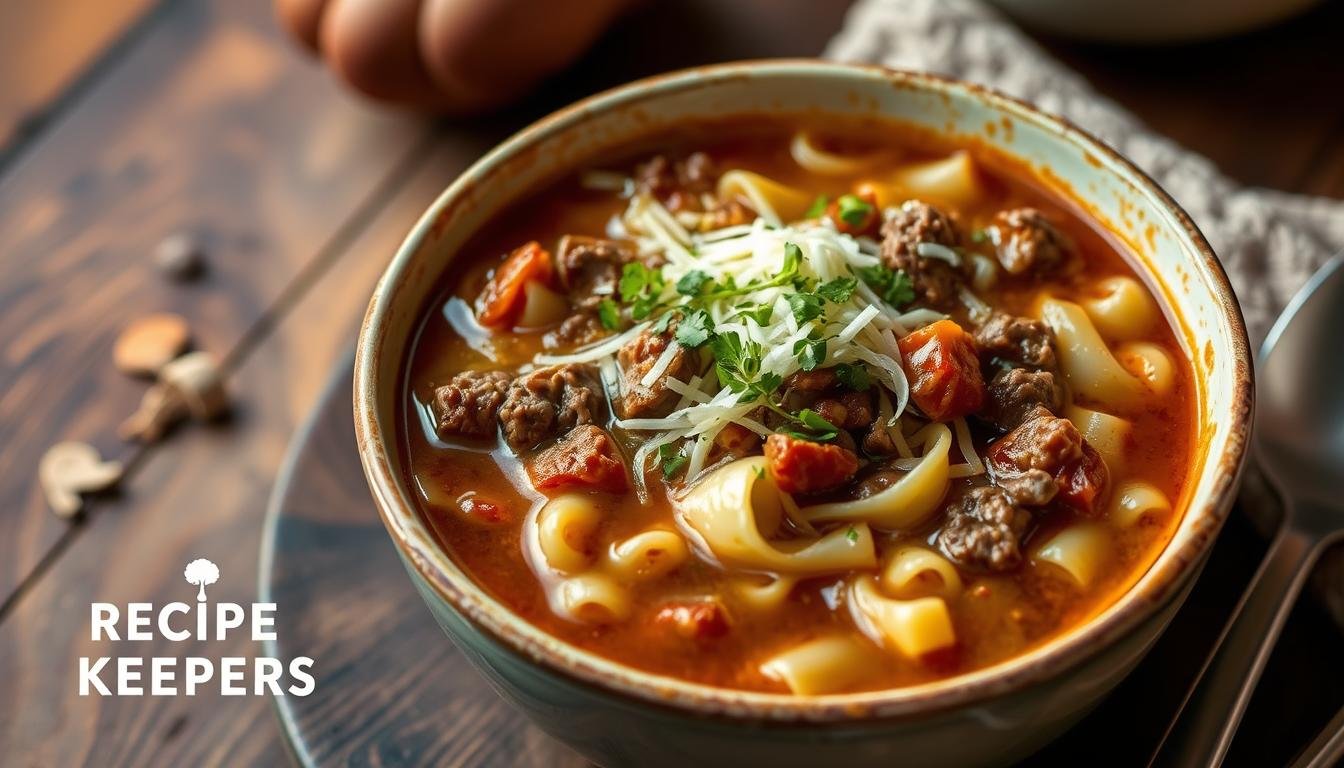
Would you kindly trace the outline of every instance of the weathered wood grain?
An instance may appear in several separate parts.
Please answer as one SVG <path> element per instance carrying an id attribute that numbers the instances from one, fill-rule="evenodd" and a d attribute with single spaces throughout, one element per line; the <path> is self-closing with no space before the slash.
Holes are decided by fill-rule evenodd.
<path id="1" fill-rule="evenodd" d="M 461 137 L 417 162 L 417 170 L 362 236 L 342 249 L 343 256 L 286 314 L 277 318 L 274 331 L 244 358 L 232 383 L 238 394 L 238 413 L 230 423 L 213 429 L 187 429 L 175 436 L 172 450 L 154 451 L 129 483 L 122 498 L 109 502 L 0 627 L 0 679 L 6 680 L 12 694 L 0 699 L 0 743 L 42 765 L 261 764 L 274 760 L 279 748 L 268 698 L 223 698 L 215 690 L 190 698 L 82 698 L 77 695 L 77 658 L 128 652 L 123 646 L 88 641 L 90 601 L 162 603 L 191 597 L 191 587 L 180 578 L 183 566 L 196 557 L 206 557 L 218 564 L 223 576 L 209 591 L 211 601 L 253 602 L 262 516 L 290 434 L 313 404 L 330 370 L 348 347 L 372 288 L 388 257 L 423 208 L 464 164 L 475 158 L 486 146 Z M 253 656 L 261 651 L 248 637 L 219 642 L 154 642 L 131 644 L 135 656 Z M 367 504 L 366 489 L 346 503 Z M 324 618 L 339 624 L 349 619 L 334 613 Z M 348 390 L 335 396 L 348 404 Z M 344 472 L 347 482 L 360 476 Z"/>
<path id="2" fill-rule="evenodd" d="M 77 0 L 47 0 L 43 2 L 13 2 L 0 5 L 0 159 L 7 155 L 7 146 L 21 138 L 23 134 L 37 131 L 43 119 L 64 94 L 117 44 L 129 34 L 132 27 L 155 6 L 157 0 L 103 0 L 99 2 L 81 2 Z"/>
<path id="3" fill-rule="evenodd" d="M 378 112 L 340 93 L 320 69 L 291 49 L 272 25 L 268 0 L 172 4 L 92 92 L 12 164 L 0 182 L 0 497 L 0 606 L 68 528 L 47 511 L 35 482 L 35 467 L 44 448 L 62 439 L 91 440 L 108 456 L 130 459 L 135 450 L 114 436 L 115 425 L 136 406 L 145 385 L 114 372 L 109 357 L 114 338 L 129 320 L 152 310 L 176 311 L 192 322 L 198 347 L 223 355 L 263 318 L 301 270 L 428 130 L 421 122 Z M 186 287 L 170 285 L 155 273 L 151 256 L 158 239 L 178 230 L 197 231 L 209 252 L 209 270 L 201 281 Z"/>

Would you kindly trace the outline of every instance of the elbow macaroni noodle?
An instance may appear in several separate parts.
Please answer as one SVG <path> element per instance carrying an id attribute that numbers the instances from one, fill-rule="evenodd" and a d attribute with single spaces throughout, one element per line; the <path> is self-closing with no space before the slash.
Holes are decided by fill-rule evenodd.
<path id="1" fill-rule="evenodd" d="M 858 638 L 846 635 L 833 635 L 806 642 L 774 656 L 761 665 L 760 670 L 766 677 L 783 682 L 794 693 L 802 695 L 818 695 L 845 690 L 869 677 L 872 668 L 882 662 L 881 653 L 870 644 Z"/>
<path id="2" fill-rule="evenodd" d="M 925 597 L 908 600 L 892 599 L 880 593 L 876 580 L 869 576 L 859 576 L 852 580 L 848 595 L 851 614 L 858 626 L 874 642 L 898 652 L 910 660 L 918 661 L 930 653 L 956 644 L 956 635 L 946 603 L 942 597 Z"/>
<path id="3" fill-rule="evenodd" d="M 892 530 L 905 530 L 920 524 L 936 511 L 946 492 L 949 481 L 949 467 L 948 454 L 952 441 L 951 431 L 943 423 L 932 423 L 915 435 L 914 442 L 925 444 L 925 454 L 916 466 L 900 480 L 879 492 L 862 499 L 813 506 L 802 510 L 807 520 L 814 524 L 842 521 L 863 522 L 881 529 Z"/>
<path id="4" fill-rule="evenodd" d="M 857 523 L 847 528 L 838 528 L 821 537 L 774 543 L 767 539 L 779 529 L 783 516 L 781 494 L 766 470 L 766 461 L 763 455 L 739 460 L 715 470 L 700 480 L 676 506 L 677 520 L 698 538 L 715 558 L 726 566 L 801 576 L 814 576 L 875 567 L 876 559 L 872 534 L 867 524 Z"/>
<path id="5" fill-rule="evenodd" d="M 1074 393 L 1080 393 L 1092 401 L 1113 403 L 1129 408 L 1141 403 L 1145 388 L 1143 382 L 1128 371 L 1116 360 L 1088 316 L 1078 304 L 1049 297 L 1041 302 L 1041 317 L 1056 335 L 1061 368 Z"/>
<path id="6" fill-rule="evenodd" d="M 1122 527 L 1133 526 L 1146 517 L 1167 518 L 1172 511 L 1171 502 L 1163 492 L 1150 483 L 1140 480 L 1123 481 L 1113 492 L 1108 512 L 1108 517 L 1112 524 Z"/>
<path id="7" fill-rule="evenodd" d="M 1094 298 L 1085 298 L 1079 302 L 1099 332 L 1113 342 L 1131 340 L 1146 337 L 1157 323 L 1160 317 L 1160 312 L 1156 304 L 1141 283 L 1133 278 L 1124 276 L 1113 276 L 1094 282 L 1098 295 Z"/>
<path id="8" fill-rule="evenodd" d="M 1048 563 L 1061 569 L 1070 576 L 1077 585 L 1084 588 L 1090 586 L 1106 563 L 1111 553 L 1112 543 L 1109 534 L 1103 526 L 1093 523 L 1078 523 L 1070 526 L 1057 533 L 1041 545 L 1032 557 L 1035 563 Z"/>

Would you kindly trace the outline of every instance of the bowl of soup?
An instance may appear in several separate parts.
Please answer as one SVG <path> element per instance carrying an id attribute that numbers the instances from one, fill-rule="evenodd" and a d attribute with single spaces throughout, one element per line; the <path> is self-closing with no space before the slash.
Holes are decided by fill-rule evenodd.
<path id="1" fill-rule="evenodd" d="M 414 584 L 449 637 L 499 691 L 549 733 L 600 764 L 1001 765 L 1031 753 L 1085 714 L 1139 661 L 1182 602 L 1228 510 L 1245 455 L 1252 391 L 1246 332 L 1225 274 L 1198 229 L 1161 189 L 1126 160 L 1064 121 L 977 86 L 922 74 L 810 60 L 712 66 L 638 82 L 582 101 L 525 129 L 481 159 L 437 199 L 401 246 L 375 292 L 358 343 L 354 406 L 360 453 L 376 503 Z"/>

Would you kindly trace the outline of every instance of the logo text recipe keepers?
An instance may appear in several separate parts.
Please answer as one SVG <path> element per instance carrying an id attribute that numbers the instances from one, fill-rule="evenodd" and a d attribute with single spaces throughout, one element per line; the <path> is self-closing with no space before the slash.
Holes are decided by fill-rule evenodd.
<path id="1" fill-rule="evenodd" d="M 229 696 L 288 694 L 303 697 L 312 692 L 316 683 L 311 673 L 313 659 L 302 655 L 286 663 L 271 657 L 224 657 L 216 661 L 203 657 L 165 657 L 103 656 L 98 658 L 80 657 L 79 694 L 85 696 L 196 695 L 198 691 L 218 690 L 220 695 Z M 195 559 L 184 568 L 184 579 L 197 588 L 196 603 L 172 602 L 157 608 L 151 603 L 128 603 L 123 609 L 112 603 L 92 603 L 90 634 L 92 642 L 150 641 L 157 635 L 173 642 L 223 640 L 233 632 L 248 631 L 254 642 L 275 641 L 275 603 L 254 603 L 246 607 L 236 603 L 207 603 L 205 588 L 219 580 L 219 568 L 208 559 Z"/>

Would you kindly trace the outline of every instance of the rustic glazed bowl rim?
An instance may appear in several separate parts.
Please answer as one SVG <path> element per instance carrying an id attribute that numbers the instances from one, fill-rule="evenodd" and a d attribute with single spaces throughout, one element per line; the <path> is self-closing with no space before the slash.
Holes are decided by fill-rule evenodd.
<path id="1" fill-rule="evenodd" d="M 1247 450 L 1253 394 L 1249 346 L 1239 306 L 1221 264 L 1192 220 L 1157 183 L 1109 147 L 1064 119 L 988 88 L 941 76 L 874 66 L 809 59 L 778 59 L 704 66 L 644 79 L 589 97 L 542 119 L 515 134 L 472 165 L 436 199 L 403 242 L 375 290 L 357 341 L 354 387 L 354 418 L 361 462 L 383 520 L 403 558 L 453 611 L 504 647 L 547 670 L 625 698 L 703 715 L 753 721 L 854 723 L 865 720 L 919 716 L 1001 696 L 1050 679 L 1100 653 L 1176 597 L 1201 564 L 1230 508 Z M 407 280 L 415 256 L 437 219 L 495 166 L 581 124 L 594 113 L 625 109 L 715 82 L 773 77 L 851 78 L 858 85 L 876 81 L 935 94 L 966 96 L 999 113 L 1035 126 L 1099 159 L 1104 173 L 1116 176 L 1171 217 L 1179 245 L 1203 262 L 1203 274 L 1230 329 L 1233 344 L 1216 352 L 1233 356 L 1232 408 L 1218 417 L 1229 433 L 1223 454 L 1205 457 L 1216 466 L 1205 508 L 1190 508 L 1148 572 L 1102 612 L 1037 648 L 994 665 L 936 682 L 885 690 L 807 697 L 712 687 L 639 670 L 565 643 L 522 619 L 486 593 L 438 545 L 413 504 L 402 492 L 402 471 L 391 459 L 385 441 L 396 440 L 396 428 L 378 423 L 379 400 L 400 395 L 399 376 L 381 377 L 379 352 L 389 328 L 390 298 L 398 281 Z M 1214 418 L 1201 402 L 1200 423 Z M 1188 528 L 1187 540 L 1175 547 Z"/>

